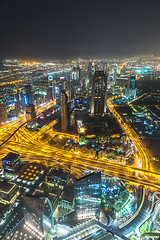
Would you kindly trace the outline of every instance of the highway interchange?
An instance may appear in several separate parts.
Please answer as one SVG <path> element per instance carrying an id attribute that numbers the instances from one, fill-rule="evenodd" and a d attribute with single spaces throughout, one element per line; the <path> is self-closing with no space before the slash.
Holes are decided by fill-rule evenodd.
<path id="1" fill-rule="evenodd" d="M 57 118 L 49 124 L 44 127 L 37 132 L 32 132 L 27 130 L 25 126 L 19 127 L 26 121 L 25 116 L 23 116 L 14 121 L 0 127 L 0 135 L 2 144 L 7 138 L 8 140 L 5 144 L 1 146 L 0 157 L 4 157 L 8 152 L 12 151 L 20 154 L 22 159 L 32 161 L 37 161 L 37 162 L 52 166 L 60 167 L 65 169 L 69 169 L 78 177 L 82 176 L 86 169 L 91 170 L 95 170 L 99 169 L 107 175 L 116 177 L 128 182 L 131 184 L 138 184 L 147 185 L 153 187 L 160 188 L 160 174 L 152 170 L 150 163 L 151 157 L 149 152 L 135 132 L 128 124 L 124 122 L 120 115 L 116 112 L 112 103 L 115 97 L 109 99 L 107 103 L 110 110 L 119 122 L 123 130 L 129 138 L 131 138 L 134 143 L 135 155 L 135 162 L 133 166 L 122 165 L 122 164 L 109 161 L 107 159 L 90 156 L 81 152 L 77 152 L 73 150 L 60 149 L 57 147 L 49 145 L 49 141 L 58 134 L 60 138 L 69 138 L 78 141 L 78 136 L 65 133 L 58 133 L 53 130 L 53 125 L 57 123 Z M 56 103 L 53 101 L 44 106 L 37 109 L 37 116 L 39 116 L 41 112 L 49 108 Z M 43 139 L 43 134 L 47 135 L 47 138 Z M 11 133 L 14 133 L 12 137 L 10 139 Z M 19 128 L 17 132 L 17 128 Z"/>

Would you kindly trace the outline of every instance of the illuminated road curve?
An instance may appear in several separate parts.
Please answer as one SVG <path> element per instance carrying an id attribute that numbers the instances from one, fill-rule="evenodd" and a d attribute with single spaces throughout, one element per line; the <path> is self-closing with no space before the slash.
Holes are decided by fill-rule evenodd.
<path id="1" fill-rule="evenodd" d="M 70 137 L 74 139 L 74 135 L 60 133 L 54 132 L 52 127 L 58 120 L 54 120 L 53 122 L 43 128 L 38 132 L 33 133 L 29 131 L 24 127 L 20 128 L 8 142 L 4 143 L 4 148 L 1 147 L 0 158 L 4 157 L 9 151 L 17 152 L 23 157 L 30 161 L 34 161 L 34 159 L 39 162 L 43 162 L 44 164 L 53 166 L 58 165 L 63 168 L 70 168 L 77 172 L 77 175 L 80 175 L 80 170 L 88 169 L 94 171 L 98 169 L 104 172 L 110 176 L 116 177 L 132 183 L 138 183 L 143 185 L 156 186 L 159 190 L 160 184 L 160 174 L 152 171 L 131 166 L 123 165 L 122 164 L 108 161 L 102 158 L 100 159 L 90 156 L 81 152 L 74 152 L 74 150 L 59 149 L 58 147 L 52 146 L 49 144 L 49 140 L 53 138 L 57 134 L 63 138 Z M 146 155 L 143 155 L 143 145 L 141 151 L 142 159 L 146 159 Z M 43 134 L 46 134 L 47 133 L 48 137 L 43 140 Z M 139 146 L 135 148 L 141 147 L 141 142 L 138 142 Z M 41 111 L 45 109 L 42 107 Z M 84 173 L 82 170 L 82 174 Z M 137 153 L 138 156 L 138 150 Z"/>
<path id="2" fill-rule="evenodd" d="M 25 156 L 28 160 L 33 161 L 34 159 L 39 162 L 42 162 L 47 165 L 54 166 L 59 164 L 59 167 L 67 167 L 72 166 L 72 168 L 80 174 L 79 169 L 88 169 L 94 171 L 98 169 L 104 172 L 110 176 L 112 176 L 134 183 L 139 183 L 144 185 L 148 185 L 153 187 L 156 185 L 158 189 L 160 186 L 160 182 L 157 180 L 160 179 L 160 174 L 153 172 L 129 166 L 111 162 L 104 159 L 98 159 L 94 157 L 89 156 L 80 152 L 79 153 L 72 151 L 64 149 L 60 149 L 54 146 L 52 146 L 48 143 L 48 139 L 51 139 L 57 132 L 54 133 L 52 126 L 58 121 L 54 120 L 53 122 L 41 129 L 38 133 L 34 131 L 34 134 L 23 127 L 17 131 L 11 139 L 5 144 L 5 148 L 1 151 L 2 157 L 6 154 L 6 151 L 11 151 L 19 153 L 21 157 Z M 48 137 L 43 140 L 43 133 L 48 132 Z M 65 133 L 64 135 L 59 135 L 62 137 L 66 137 Z M 147 177 L 143 178 L 144 172 Z M 139 173 L 139 176 L 138 176 L 134 173 Z M 69 134 L 67 134 L 67 137 L 69 137 Z"/>
<path id="3" fill-rule="evenodd" d="M 140 139 L 137 134 L 130 125 L 125 122 L 124 121 L 118 112 L 116 112 L 116 111 L 113 104 L 110 103 L 115 99 L 120 97 L 118 96 L 114 97 L 110 97 L 112 98 L 108 99 L 107 104 L 110 110 L 119 123 L 122 128 L 125 132 L 127 136 L 131 138 L 134 144 L 135 148 L 135 153 L 137 156 L 137 160 L 136 164 L 138 165 L 140 164 L 142 168 L 142 169 L 149 170 L 150 170 L 151 155 L 150 154 L 148 150 L 145 145 L 144 145 Z"/>

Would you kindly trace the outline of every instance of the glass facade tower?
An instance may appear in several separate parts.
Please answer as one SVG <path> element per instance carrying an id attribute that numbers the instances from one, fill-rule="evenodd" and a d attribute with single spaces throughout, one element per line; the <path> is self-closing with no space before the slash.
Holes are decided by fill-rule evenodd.
<path id="1" fill-rule="evenodd" d="M 75 203 L 77 218 L 80 219 L 84 219 L 88 218 L 99 217 L 100 212 L 101 198 L 101 172 L 95 172 L 88 175 L 77 180 L 76 184 L 75 185 Z"/>

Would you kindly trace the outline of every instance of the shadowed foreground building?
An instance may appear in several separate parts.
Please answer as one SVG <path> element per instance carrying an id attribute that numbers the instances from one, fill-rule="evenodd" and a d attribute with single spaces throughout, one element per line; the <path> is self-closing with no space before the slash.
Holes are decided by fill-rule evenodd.
<path id="1" fill-rule="evenodd" d="M 23 199 L 24 218 L 25 220 L 24 227 L 27 231 L 29 229 L 32 233 L 33 235 L 37 237 L 37 239 L 45 240 L 50 232 L 50 231 L 54 229 L 53 212 L 51 203 L 49 199 L 44 197 L 26 196 L 24 196 Z"/>

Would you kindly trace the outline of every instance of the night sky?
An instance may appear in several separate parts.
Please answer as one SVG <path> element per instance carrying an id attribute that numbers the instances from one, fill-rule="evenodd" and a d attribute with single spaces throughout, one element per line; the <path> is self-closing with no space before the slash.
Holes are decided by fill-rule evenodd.
<path id="1" fill-rule="evenodd" d="M 160 0 L 84 0 L 79 1 L 77 0 L 37 0 L 28 1 L 23 0 L 19 1 L 13 0 L 5 0 L 1 3 L 0 22 L 0 58 L 22 58 L 33 59 L 41 58 L 45 59 L 87 57 L 115 57 L 113 56 L 121 57 L 145 54 L 160 54 Z"/>

